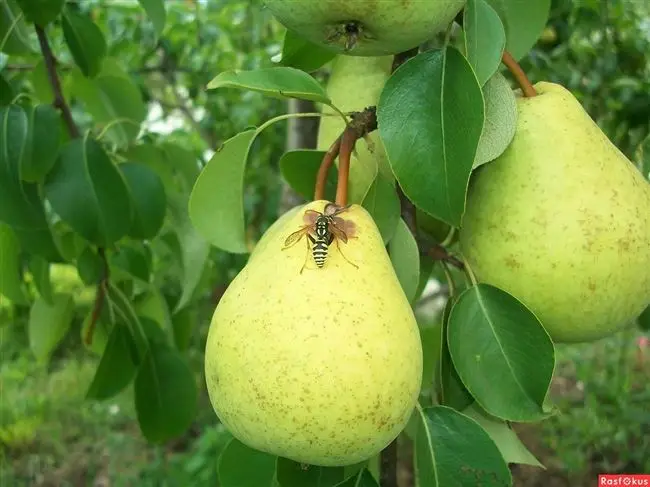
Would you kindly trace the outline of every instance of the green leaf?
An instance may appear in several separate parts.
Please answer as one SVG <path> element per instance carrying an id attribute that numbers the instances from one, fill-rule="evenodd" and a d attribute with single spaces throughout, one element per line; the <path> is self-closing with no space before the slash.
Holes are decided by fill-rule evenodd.
<path id="1" fill-rule="evenodd" d="M 295 98 L 324 103 L 330 105 L 331 101 L 322 85 L 315 79 L 307 73 L 301 70 L 289 67 L 273 67 L 249 71 L 234 70 L 222 72 L 209 82 L 207 86 L 208 89 L 228 88 L 237 88 L 259 92 L 274 98 Z"/>
<path id="2" fill-rule="evenodd" d="M 147 111 L 143 101 L 141 92 L 131 79 L 118 74 L 109 74 L 105 68 L 100 74 L 93 79 L 86 78 L 77 70 L 72 71 L 71 78 L 71 89 L 82 102 L 96 124 L 104 127 L 106 138 L 119 147 L 125 147 L 137 138 L 141 124 L 145 118 Z M 105 127 L 110 124 L 109 128 Z"/>
<path id="3" fill-rule="evenodd" d="M 548 20 L 550 12 L 551 0 L 536 0 L 532 2 L 523 2 L 519 0 L 486 0 L 498 13 L 505 27 L 507 40 L 506 49 L 517 61 L 525 56 L 538 40 Z"/>
<path id="4" fill-rule="evenodd" d="M 47 362 L 55 348 L 57 347 L 69 329 L 74 315 L 75 309 L 73 297 L 68 294 L 58 293 L 53 296 L 53 304 L 49 304 L 42 298 L 36 298 L 30 310 L 28 326 L 28 332 L 31 351 L 39 361 Z"/>
<path id="5" fill-rule="evenodd" d="M 423 370 L 421 395 L 434 396 L 435 392 L 434 386 L 437 386 L 436 375 L 435 375 L 438 370 L 438 364 L 440 360 L 440 356 L 441 348 L 440 344 L 441 338 L 441 325 L 420 327 L 420 335 L 423 353 Z"/>
<path id="6" fill-rule="evenodd" d="M 276 465 L 277 457 L 248 447 L 236 439 L 232 439 L 220 455 L 217 468 L 220 487 L 274 487 L 277 485 L 276 480 Z"/>
<path id="7" fill-rule="evenodd" d="M 310 202 L 313 198 L 315 185 L 319 168 L 326 152 L 317 150 L 295 150 L 284 153 L 279 162 L 281 173 L 286 182 L 301 196 Z M 338 172 L 336 166 L 332 165 L 327 175 L 325 190 L 325 199 L 329 201 L 334 201 L 338 176 Z"/>
<path id="8" fill-rule="evenodd" d="M 543 406 L 553 373 L 555 360 L 554 346 L 549 336 L 535 315 L 513 296 L 498 288 L 481 283 L 464 291 L 453 306 L 450 316 L 448 330 L 448 344 L 453 363 L 464 384 L 478 403 L 489 413 L 501 419 L 516 421 L 535 421 L 548 417 Z"/>
<path id="9" fill-rule="evenodd" d="M 488 434 L 496 444 L 500 451 L 506 463 L 525 464 L 540 467 L 544 467 L 520 440 L 515 432 L 507 423 L 492 416 L 487 413 L 474 403 L 466 409 L 461 412 L 476 421 Z"/>
<path id="10" fill-rule="evenodd" d="M 243 188 L 244 174 L 248 152 L 256 134 L 256 130 L 246 130 L 229 139 L 218 149 L 197 178 L 189 200 L 189 215 L 193 224 L 198 231 L 209 243 L 230 253 L 248 253 L 246 237 L 243 202 Z"/>
<path id="11" fill-rule="evenodd" d="M 30 144 L 29 137 L 30 130 L 29 119 L 24 109 L 16 105 L 11 105 L 0 110 L 0 221 L 3 221 L 16 228 L 36 230 L 47 228 L 44 209 L 36 185 L 22 182 L 21 172 L 23 165 L 22 160 L 28 152 Z"/>
<path id="12" fill-rule="evenodd" d="M 0 74 L 0 106 L 9 105 L 13 100 L 15 95 L 13 86 L 11 84 L 7 79 L 1 71 Z"/>
<path id="13" fill-rule="evenodd" d="M 468 182 L 484 121 L 484 103 L 480 87 L 472 69 L 463 55 L 452 46 L 445 49 L 423 52 L 400 66 L 388 80 L 381 95 L 377 109 L 379 130 L 393 171 L 406 196 L 416 205 L 428 213 L 454 226 L 459 226 L 464 212 Z M 408 130 L 404 130 L 404 124 L 408 119 Z"/>
<path id="14" fill-rule="evenodd" d="M 20 245 L 11 227 L 5 224 L 0 222 L 0 295 L 2 295 L 14 303 L 24 305 L 28 304 L 28 300 L 21 276 L 20 267 Z"/>
<path id="15" fill-rule="evenodd" d="M 361 204 L 370 214 L 378 227 L 385 245 L 388 244 L 395 234 L 400 217 L 400 204 L 394 184 L 386 179 L 379 171 L 374 180 Z"/>
<path id="16" fill-rule="evenodd" d="M 52 168 L 58 155 L 62 128 L 61 119 L 56 109 L 51 105 L 42 104 L 29 108 L 26 112 L 28 119 L 29 127 L 27 143 L 21 163 L 21 178 L 28 182 L 40 182 Z"/>
<path id="17" fill-rule="evenodd" d="M 389 255 L 395 271 L 404 292 L 409 302 L 413 303 L 419 282 L 420 262 L 418 245 L 413 235 L 402 218 L 399 218 L 397 227 L 394 235 L 389 244 Z"/>
<path id="18" fill-rule="evenodd" d="M 195 417 L 198 403 L 198 390 L 193 372 L 183 357 L 178 352 L 149 339 L 149 347 L 139 367 L 134 383 L 135 405 L 140 429 L 148 441 L 155 443 L 161 443 L 181 435 L 190 427 Z"/>
<path id="19" fill-rule="evenodd" d="M 355 475 L 336 485 L 336 487 L 379 487 L 379 485 L 376 481 L 372 475 L 369 470 L 364 468 Z"/>
<path id="20" fill-rule="evenodd" d="M 312 72 L 317 70 L 335 57 L 336 53 L 321 47 L 301 37 L 292 30 L 287 29 L 284 38 L 280 62 L 285 66 L 292 67 L 307 72 Z"/>
<path id="21" fill-rule="evenodd" d="M 461 380 L 451 358 L 448 343 L 448 328 L 450 313 L 455 302 L 453 297 L 448 299 L 443 311 L 440 342 L 440 363 L 437 372 L 437 382 L 440 393 L 440 401 L 442 405 L 448 406 L 458 410 L 462 410 L 475 401 Z"/>
<path id="22" fill-rule="evenodd" d="M 48 261 L 39 255 L 31 255 L 28 264 L 28 268 L 33 278 L 37 290 L 40 296 L 47 304 L 52 305 L 54 304 L 53 297 L 53 293 L 50 278 L 50 265 Z M 0 270 L 0 276 L 2 273 Z"/>
<path id="23" fill-rule="evenodd" d="M 117 321 L 123 321 L 128 327 L 134 346 L 133 351 L 136 363 L 142 363 L 144 356 L 148 349 L 148 340 L 142 324 L 134 309 L 129 299 L 122 290 L 121 290 L 110 280 L 107 286 L 107 301 L 112 307 Z"/>
<path id="24" fill-rule="evenodd" d="M 193 225 L 189 217 L 187 200 L 182 196 L 180 203 L 172 212 L 172 220 L 180 244 L 181 252 L 182 275 L 181 278 L 182 294 L 178 302 L 175 307 L 175 312 L 180 310 L 191 303 L 193 297 L 203 275 L 205 269 L 208 268 L 208 260 L 210 249 L 208 242 L 201 236 Z"/>
<path id="25" fill-rule="evenodd" d="M 14 0 L 4 0 L 0 2 L 0 51 L 12 56 L 28 54 L 34 51 L 29 35 L 30 33 L 21 11 L 16 4 Z"/>
<path id="26" fill-rule="evenodd" d="M 164 142 L 159 144 L 160 149 L 163 151 L 167 164 L 174 169 L 175 172 L 180 175 L 185 184 L 183 187 L 189 192 L 194 184 L 200 171 L 197 154 L 177 144 L 169 142 Z"/>
<path id="27" fill-rule="evenodd" d="M 44 27 L 58 17 L 66 0 L 16 0 L 23 12 L 27 21 L 34 23 L 42 27 Z"/>
<path id="28" fill-rule="evenodd" d="M 484 0 L 468 0 L 464 12 L 463 23 L 466 53 L 466 57 L 473 68 L 481 86 L 496 72 L 500 65 L 502 56 L 506 41 L 506 33 L 502 22 L 496 11 Z"/>
<path id="29" fill-rule="evenodd" d="M 80 278 L 86 285 L 94 285 L 99 281 L 102 275 L 104 265 L 103 261 L 97 253 L 90 246 L 86 246 L 76 259 L 77 271 Z"/>
<path id="30" fill-rule="evenodd" d="M 107 51 L 107 47 L 105 39 L 102 32 L 99 28 L 88 16 L 81 14 L 70 8 L 66 7 L 63 11 L 62 21 L 63 33 L 65 41 L 76 64 L 80 69 L 83 75 L 89 78 L 94 78 L 100 71 L 104 57 Z"/>
<path id="31" fill-rule="evenodd" d="M 114 254 L 111 255 L 110 260 L 111 267 L 119 268 L 125 272 L 131 277 L 139 280 L 143 283 L 149 283 L 151 271 L 149 262 L 143 249 L 136 245 L 121 245 Z"/>
<path id="32" fill-rule="evenodd" d="M 35 96 L 41 104 L 52 104 L 54 100 L 54 97 L 48 76 L 46 66 L 44 60 L 40 59 L 35 65 L 27 77 L 30 80 Z M 62 74 L 58 68 L 57 73 L 61 79 Z"/>
<path id="33" fill-rule="evenodd" d="M 157 33 L 160 37 L 164 29 L 166 21 L 166 12 L 165 5 L 163 0 L 138 0 L 152 22 Z"/>
<path id="34" fill-rule="evenodd" d="M 418 407 L 416 412 L 418 421 L 418 428 L 415 442 L 414 463 L 416 482 L 419 487 L 445 487 L 449 486 L 472 487 L 479 485 L 486 487 L 500 487 L 512 485 L 511 474 L 498 449 L 494 442 L 477 422 L 447 406 L 436 406 L 423 409 Z"/>
<path id="35" fill-rule="evenodd" d="M 650 135 L 648 135 L 639 145 L 636 151 L 635 155 L 638 166 L 642 174 L 650 181 Z"/>
<path id="36" fill-rule="evenodd" d="M 99 144 L 87 136 L 80 139 L 73 140 L 63 147 L 54 167 L 45 180 L 44 193 L 56 213 L 77 232 L 89 241 L 101 246 L 108 246 L 122 237 L 129 231 L 131 225 L 132 205 L 130 195 L 123 177 Z"/>
<path id="37" fill-rule="evenodd" d="M 482 132 L 473 166 L 474 168 L 498 158 L 507 148 L 514 138 L 517 123 L 518 111 L 515 95 L 506 78 L 501 73 L 496 73 L 485 85 L 483 89 L 485 102 L 485 124 Z"/>
<path id="38" fill-rule="evenodd" d="M 324 467 L 308 465 L 304 465 L 282 457 L 278 457 L 277 462 L 277 480 L 282 487 L 302 487 L 306 486 L 315 487 L 333 487 L 344 480 L 344 467 Z"/>
<path id="39" fill-rule="evenodd" d="M 172 322 L 169 307 L 162 293 L 158 289 L 152 288 L 145 293 L 137 298 L 133 304 L 133 308 L 142 323 L 147 319 L 154 323 L 164 332 L 165 336 L 171 337 L 173 333 Z"/>
<path id="40" fill-rule="evenodd" d="M 650 331 L 650 304 L 639 316 L 637 320 L 639 326 L 641 330 L 646 331 Z"/>
<path id="41" fill-rule="evenodd" d="M 159 176 L 151 169 L 145 165 L 132 162 L 126 162 L 119 165 L 128 187 L 133 203 L 133 222 L 129 234 L 132 238 L 141 239 L 153 239 L 161 229 L 166 215 L 166 198 L 165 189 Z"/>
<path id="42" fill-rule="evenodd" d="M 176 312 L 172 317 L 172 321 L 174 340 L 177 348 L 181 351 L 185 351 L 189 346 L 195 326 L 197 322 L 197 310 L 193 307 L 185 307 Z"/>
<path id="43" fill-rule="evenodd" d="M 112 398 L 125 389 L 132 381 L 136 373 L 136 364 L 134 360 L 132 351 L 134 346 L 129 330 L 123 323 L 119 322 L 113 326 L 95 374 L 86 394 L 86 398 L 100 400 Z"/>

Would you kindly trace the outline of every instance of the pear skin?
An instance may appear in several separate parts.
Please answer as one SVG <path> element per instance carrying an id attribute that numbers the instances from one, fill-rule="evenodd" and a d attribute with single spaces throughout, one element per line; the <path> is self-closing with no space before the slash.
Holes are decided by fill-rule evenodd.
<path id="1" fill-rule="evenodd" d="M 353 205 L 339 216 L 356 224 L 355 237 L 340 245 L 343 255 L 332 242 L 325 265 L 319 270 L 308 250 L 305 238 L 283 251 L 285 239 L 304 225 L 303 214 L 306 209 L 324 210 L 325 200 L 308 204 L 268 230 L 252 258 L 229 286 L 214 312 L 206 344 L 205 371 L 210 400 L 219 418 L 234 436 L 250 447 L 299 462 L 324 466 L 352 465 L 374 456 L 389 444 L 404 428 L 418 400 L 422 377 L 422 352 L 419 331 L 413 312 L 396 276 L 378 230 L 370 215 L 360 205 Z"/>
<path id="2" fill-rule="evenodd" d="M 373 57 L 355 57 L 340 55 L 333 60 L 330 76 L 327 83 L 327 93 L 334 105 L 344 112 L 360 112 L 368 107 L 376 105 L 386 82 L 391 75 L 393 56 Z M 362 203 L 379 170 L 391 182 L 394 178 L 383 144 L 377 131 L 373 131 L 364 138 L 357 141 L 351 159 L 349 182 L 349 203 Z M 318 136 L 318 149 L 326 151 L 345 129 L 345 125 L 341 117 L 328 116 L 321 117 Z M 331 107 L 323 106 L 323 114 L 337 114 Z"/>
<path id="3" fill-rule="evenodd" d="M 539 96 L 518 99 L 519 115 L 516 134 L 510 146 L 499 158 L 477 169 L 471 179 L 466 209 L 459 238 L 461 250 L 480 281 L 495 285 L 514 295 L 536 314 L 555 342 L 588 342 L 608 336 L 630 325 L 650 302 L 650 185 L 631 162 L 611 142 L 569 91 L 557 84 L 542 82 L 535 85 Z"/>
<path id="4" fill-rule="evenodd" d="M 374 56 L 393 55 L 413 48 L 432 38 L 447 27 L 465 4 L 467 0 L 437 0 L 433 1 L 411 0 L 383 0 L 379 1 L 361 0 L 330 0 L 308 1 L 284 0 L 263 0 L 263 4 L 275 17 L 282 24 L 306 39 L 321 46 L 341 54 L 352 56 Z"/>

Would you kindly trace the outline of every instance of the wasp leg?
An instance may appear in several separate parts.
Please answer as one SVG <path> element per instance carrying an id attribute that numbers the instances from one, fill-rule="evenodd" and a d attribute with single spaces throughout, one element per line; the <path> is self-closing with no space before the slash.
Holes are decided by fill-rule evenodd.
<path id="1" fill-rule="evenodd" d="M 358 265 L 357 265 L 353 263 L 348 259 L 345 256 L 341 250 L 341 248 L 339 244 L 339 239 L 335 239 L 336 245 L 338 250 L 341 255 L 347 262 L 353 266 L 358 269 L 359 268 Z"/>

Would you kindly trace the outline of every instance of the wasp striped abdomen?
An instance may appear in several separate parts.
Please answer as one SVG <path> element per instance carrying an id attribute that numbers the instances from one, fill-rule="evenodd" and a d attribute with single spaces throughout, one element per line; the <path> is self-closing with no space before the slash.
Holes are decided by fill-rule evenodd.
<path id="1" fill-rule="evenodd" d="M 312 242 L 312 254 L 317 267 L 322 268 L 326 260 L 330 241 L 329 220 L 326 216 L 321 216 L 316 220 L 315 229 L 316 238 L 311 238 Z"/>

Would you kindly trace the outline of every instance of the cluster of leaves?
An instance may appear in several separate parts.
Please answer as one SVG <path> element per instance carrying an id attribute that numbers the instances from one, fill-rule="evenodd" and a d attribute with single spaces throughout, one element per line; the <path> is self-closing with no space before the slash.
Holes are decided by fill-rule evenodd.
<path id="1" fill-rule="evenodd" d="M 108 400 L 133 383 L 140 427 L 147 440 L 160 443 L 183 433 L 195 419 L 199 390 L 185 355 L 196 328 L 199 302 L 211 293 L 212 285 L 229 280 L 228 270 L 241 264 L 206 243 L 189 221 L 187 206 L 190 191 L 209 151 L 218 145 L 220 134 L 245 128 L 252 118 L 281 108 L 258 96 L 215 97 L 205 93 L 205 66 L 254 68 L 268 61 L 268 50 L 277 37 L 278 27 L 267 27 L 264 12 L 256 12 L 248 2 L 217 2 L 205 7 L 189 3 L 169 9 L 162 0 L 143 0 L 137 4 L 111 4 L 108 8 L 100 2 L 2 0 L 0 10 L 0 299 L 11 304 L 10 317 L 18 325 L 25 316 L 30 350 L 39 361 L 46 364 L 79 321 L 82 339 L 90 351 L 102 357 L 86 396 L 92 400 Z M 257 150 L 251 162 L 260 166 L 282 144 L 281 133 L 267 133 L 264 147 Z M 72 280 L 96 289 L 91 303 L 84 302 L 77 289 L 64 289 L 54 284 L 72 269 Z M 157 129 L 152 112 L 189 122 L 195 131 Z M 267 210 L 255 196 L 246 201 L 253 219 L 266 219 Z M 240 38 L 234 18 L 252 22 L 249 30 L 258 36 Z M 267 179 L 261 171 L 246 180 L 254 187 Z M 196 47 L 187 44 L 187 34 L 196 35 Z M 214 44 L 229 51 L 221 57 Z"/>

